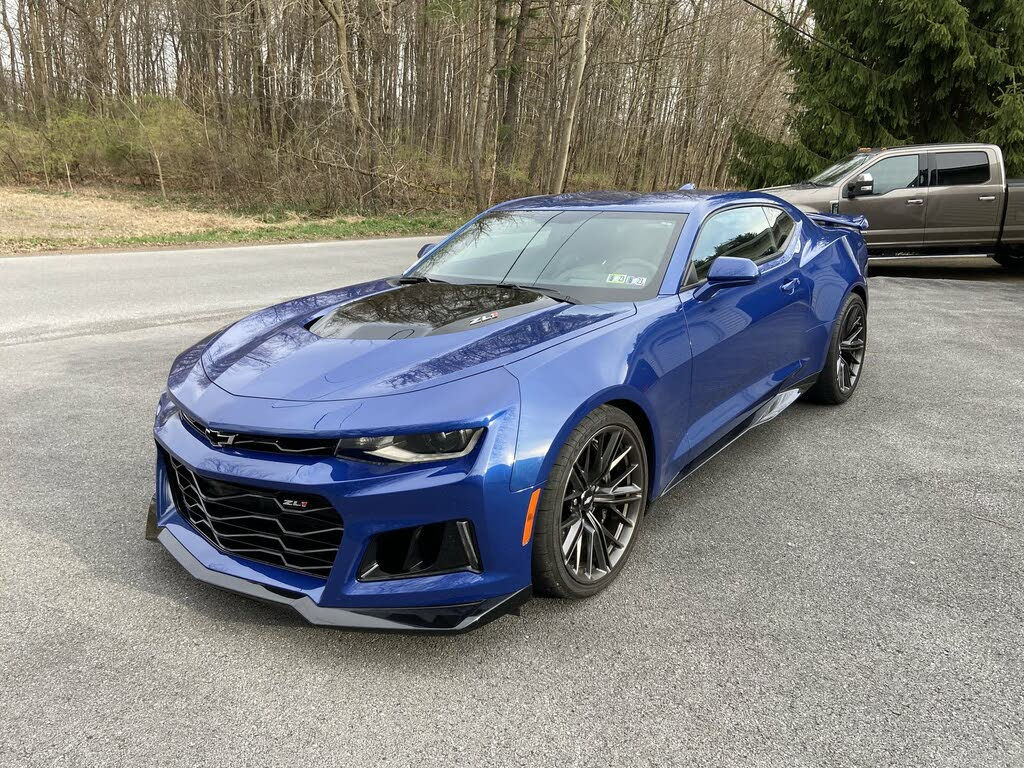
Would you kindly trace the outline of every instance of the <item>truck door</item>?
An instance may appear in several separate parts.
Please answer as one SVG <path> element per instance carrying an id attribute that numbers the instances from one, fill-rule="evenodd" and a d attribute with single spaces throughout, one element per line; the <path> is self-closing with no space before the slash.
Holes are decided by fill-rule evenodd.
<path id="1" fill-rule="evenodd" d="M 864 236 L 870 249 L 917 249 L 924 243 L 926 210 L 929 204 L 929 190 L 925 187 L 927 176 L 927 156 L 921 152 L 886 156 L 854 174 L 867 173 L 873 177 L 873 193 L 850 198 L 844 182 L 838 207 L 841 214 L 865 215 L 870 225 Z"/>
<path id="2" fill-rule="evenodd" d="M 926 217 L 925 245 L 932 246 L 994 245 L 999 238 L 999 229 L 1005 191 L 1003 185 L 1002 170 L 986 150 L 937 151 L 931 153 L 929 194 Z"/>

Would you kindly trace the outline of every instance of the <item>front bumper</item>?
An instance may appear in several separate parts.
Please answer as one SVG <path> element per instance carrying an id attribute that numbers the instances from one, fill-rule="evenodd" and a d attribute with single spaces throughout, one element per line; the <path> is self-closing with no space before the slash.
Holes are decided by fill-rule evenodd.
<path id="1" fill-rule="evenodd" d="M 508 613 L 518 613 L 518 609 L 531 595 L 531 588 L 527 587 L 509 595 L 463 604 L 408 608 L 348 609 L 318 605 L 308 595 L 279 589 L 271 589 L 264 585 L 205 567 L 178 539 L 170 528 L 156 526 L 157 539 L 174 558 L 195 578 L 219 588 L 244 595 L 265 602 L 286 606 L 296 611 L 312 624 L 359 630 L 446 633 L 464 632 L 487 623 Z"/>
<path id="2" fill-rule="evenodd" d="M 494 418 L 476 453 L 460 464 L 399 467 L 392 471 L 330 457 L 300 457 L 216 448 L 183 424 L 177 413 L 157 419 L 156 497 L 146 529 L 195 577 L 218 587 L 293 608 L 313 624 L 371 630 L 466 631 L 516 609 L 530 594 L 530 547 L 521 545 L 522 532 L 532 487 L 512 491 L 510 481 L 517 418 Z M 299 494 L 315 494 L 328 500 L 344 521 L 344 533 L 332 567 L 326 579 L 228 553 L 200 534 L 177 508 L 167 473 L 170 457 L 194 472 L 215 480 Z M 471 521 L 483 568 L 375 581 L 359 579 L 359 566 L 373 538 L 384 532 L 453 520 Z"/>

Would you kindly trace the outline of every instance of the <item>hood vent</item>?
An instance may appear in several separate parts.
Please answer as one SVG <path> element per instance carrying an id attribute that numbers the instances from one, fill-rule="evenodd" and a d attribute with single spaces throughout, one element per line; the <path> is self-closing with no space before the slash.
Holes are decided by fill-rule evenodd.
<path id="1" fill-rule="evenodd" d="M 308 326 L 308 330 L 322 339 L 352 339 L 397 340 L 462 331 L 555 305 L 558 301 L 538 293 L 506 285 L 466 285 L 425 282 L 397 285 L 394 289 L 363 297 L 342 305 L 324 315 Z"/>

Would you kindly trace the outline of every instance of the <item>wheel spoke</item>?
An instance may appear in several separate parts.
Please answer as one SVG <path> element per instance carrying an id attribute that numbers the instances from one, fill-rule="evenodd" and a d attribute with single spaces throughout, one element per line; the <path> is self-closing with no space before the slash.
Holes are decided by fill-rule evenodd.
<path id="1" fill-rule="evenodd" d="M 607 548 L 614 547 L 621 550 L 625 546 L 619 539 L 616 532 L 608 528 L 604 521 L 599 522 L 599 523 L 606 545 L 611 545 Z"/>
<path id="2" fill-rule="evenodd" d="M 632 446 L 627 446 L 627 448 L 614 459 L 610 464 L 605 473 L 610 473 L 630 452 L 632 450 Z"/>
<path id="3" fill-rule="evenodd" d="M 622 512 L 612 505 L 606 505 L 605 511 L 613 515 L 624 525 L 630 527 L 634 527 L 634 522 Z"/>
<path id="4" fill-rule="evenodd" d="M 610 433 L 602 452 L 597 477 L 604 477 L 611 469 L 613 459 L 622 439 L 622 432 L 618 430 L 614 432 Z"/>
<path id="5" fill-rule="evenodd" d="M 635 463 L 631 465 L 614 480 L 609 485 L 609 487 L 614 488 L 619 486 L 637 469 L 639 465 Z"/>
<path id="6" fill-rule="evenodd" d="M 570 528 L 566 536 L 563 541 L 562 549 L 564 557 L 568 558 L 575 547 L 577 547 L 583 531 L 583 523 L 582 518 L 578 518 L 570 524 Z"/>
<path id="7" fill-rule="evenodd" d="M 586 549 L 587 553 L 586 558 L 586 567 L 585 574 L 588 579 L 593 580 L 595 540 L 594 534 L 592 530 L 584 528 L 586 534 L 587 544 Z"/>
<path id="8" fill-rule="evenodd" d="M 570 483 L 574 484 L 577 491 L 581 492 L 587 487 L 587 483 L 577 464 L 574 464 L 570 473 Z"/>
<path id="9" fill-rule="evenodd" d="M 610 571 L 610 564 L 608 558 L 608 545 L 605 538 L 605 531 L 602 525 L 601 525 L 592 514 L 587 517 L 590 524 L 588 528 L 591 538 L 591 576 L 594 567 L 602 571 Z"/>

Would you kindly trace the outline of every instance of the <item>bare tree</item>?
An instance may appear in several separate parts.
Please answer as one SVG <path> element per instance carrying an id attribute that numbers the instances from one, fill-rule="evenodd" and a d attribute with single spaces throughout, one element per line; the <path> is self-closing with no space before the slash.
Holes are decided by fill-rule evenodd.
<path id="1" fill-rule="evenodd" d="M 775 21 L 738 0 L 420 0 L 5 0 L 0 10 L 1 175 L 28 181 L 59 175 L 69 184 L 97 180 L 203 192 L 318 210 L 487 206 L 492 198 L 615 185 L 654 190 L 689 180 L 709 186 L 727 185 L 733 124 L 746 125 L 765 135 L 784 131 L 788 74 L 774 46 Z M 802 0 L 783 0 L 788 20 L 798 26 L 810 23 Z"/>

